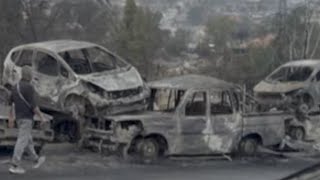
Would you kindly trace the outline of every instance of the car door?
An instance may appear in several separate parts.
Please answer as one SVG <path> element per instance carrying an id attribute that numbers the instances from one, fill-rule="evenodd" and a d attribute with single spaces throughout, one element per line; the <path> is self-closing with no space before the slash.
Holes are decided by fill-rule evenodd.
<path id="1" fill-rule="evenodd" d="M 190 92 L 185 103 L 182 107 L 182 111 L 179 118 L 180 126 L 180 133 L 178 138 L 180 138 L 180 154 L 208 154 L 209 150 L 203 138 L 204 137 L 203 132 L 206 127 L 208 119 L 208 110 L 207 91 L 195 91 L 191 93 Z"/>
<path id="2" fill-rule="evenodd" d="M 234 99 L 228 91 L 213 90 L 209 92 L 210 112 L 211 125 L 212 129 L 212 134 L 206 136 L 206 141 L 211 151 L 215 153 L 227 153 L 231 151 L 235 138 L 241 127 L 241 118 L 240 114 L 237 114 L 235 104 L 232 103 Z"/>
<path id="3" fill-rule="evenodd" d="M 58 108 L 58 104 L 57 104 L 60 93 L 64 84 L 68 83 L 68 75 L 69 75 L 67 70 L 63 69 L 63 75 L 60 75 L 61 68 L 62 68 L 56 58 L 49 54 L 41 51 L 37 51 L 35 55 L 34 64 L 34 75 L 32 81 L 37 92 L 39 96 L 39 102 L 41 106 L 47 108 L 52 109 Z"/>
<path id="4" fill-rule="evenodd" d="M 32 66 L 32 61 L 34 57 L 34 52 L 33 50 L 25 49 L 24 50 L 18 51 L 14 53 L 16 57 L 11 57 L 13 58 L 14 66 L 11 66 L 9 72 L 10 70 L 10 78 L 9 83 L 10 81 L 11 85 L 15 84 L 20 80 L 21 76 L 21 68 L 24 66 Z"/>

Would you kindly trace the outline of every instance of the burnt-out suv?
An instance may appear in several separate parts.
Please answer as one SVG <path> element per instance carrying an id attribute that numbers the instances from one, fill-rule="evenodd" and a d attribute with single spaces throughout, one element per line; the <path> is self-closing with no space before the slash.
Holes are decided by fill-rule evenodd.
<path id="1" fill-rule="evenodd" d="M 87 116 L 102 116 L 144 109 L 146 106 L 146 99 L 151 94 L 148 89 L 136 68 L 129 64 L 120 57 L 103 47 L 93 43 L 70 40 L 57 40 L 28 44 L 19 46 L 12 49 L 8 54 L 4 62 L 3 83 L 7 87 L 13 86 L 20 78 L 22 66 L 31 66 L 33 70 L 33 78 L 32 82 L 39 97 L 39 102 L 41 109 L 47 112 L 63 112 L 71 115 L 77 120 L 82 119 Z M 78 125 L 71 123 L 67 125 L 63 121 L 57 124 L 57 128 L 63 131 L 70 132 L 70 129 L 77 129 Z"/>
<path id="2" fill-rule="evenodd" d="M 260 113 L 246 112 L 242 101 L 241 90 L 237 86 L 215 78 L 196 75 L 184 75 L 186 76 L 175 77 L 149 83 L 151 94 L 148 110 L 137 113 L 132 113 L 121 115 L 110 116 L 105 119 L 99 120 L 92 120 L 90 127 L 86 131 L 84 137 L 86 146 L 95 147 L 102 151 L 120 152 L 127 157 L 138 157 L 149 162 L 163 155 L 177 155 L 181 154 L 190 155 L 221 154 L 236 152 L 240 152 L 251 155 L 255 153 L 259 145 L 268 146 L 279 144 L 285 135 L 285 121 L 293 118 L 292 115 L 281 112 L 272 112 Z"/>

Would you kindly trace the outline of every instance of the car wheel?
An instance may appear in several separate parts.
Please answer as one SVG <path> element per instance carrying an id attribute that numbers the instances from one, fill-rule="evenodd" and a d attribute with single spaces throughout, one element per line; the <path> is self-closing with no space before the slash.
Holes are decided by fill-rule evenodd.
<path id="1" fill-rule="evenodd" d="M 239 153 L 240 151 L 241 155 L 248 156 L 255 156 L 257 153 L 258 148 L 259 144 L 258 140 L 256 138 L 252 138 L 248 137 L 249 138 L 244 138 L 239 144 Z"/>
<path id="2" fill-rule="evenodd" d="M 297 140 L 304 140 L 305 136 L 305 133 L 303 128 L 301 127 L 291 127 L 289 131 L 289 135 L 292 139 Z"/>
<path id="3" fill-rule="evenodd" d="M 137 150 L 140 160 L 144 163 L 149 164 L 154 162 L 157 161 L 160 156 L 160 147 L 158 143 L 155 139 L 151 138 L 145 138 L 147 139 L 142 139 L 137 142 L 136 145 Z"/>
<path id="4" fill-rule="evenodd" d="M 314 101 L 312 97 L 309 95 L 307 94 L 297 95 L 298 100 L 299 104 L 298 102 L 298 107 L 297 107 L 301 113 L 307 113 L 314 108 Z"/>
<path id="5" fill-rule="evenodd" d="M 67 121 L 67 120 L 58 124 L 56 128 L 55 129 L 55 140 L 58 142 L 68 142 L 72 143 L 77 142 L 78 138 L 78 134 L 77 136 L 78 131 L 77 122 L 73 121 Z"/>

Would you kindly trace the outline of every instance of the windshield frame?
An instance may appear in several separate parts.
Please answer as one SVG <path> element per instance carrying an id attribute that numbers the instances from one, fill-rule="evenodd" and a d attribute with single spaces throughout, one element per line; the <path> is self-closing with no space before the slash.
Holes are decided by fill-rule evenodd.
<path id="1" fill-rule="evenodd" d="M 188 91 L 183 89 L 167 88 L 157 88 L 151 87 L 150 90 L 151 88 L 150 102 L 149 100 L 148 110 L 156 112 L 172 113 L 176 111 L 185 99 L 187 92 Z M 159 101 L 158 104 L 156 104 L 157 100 L 157 94 L 159 94 L 159 92 L 163 92 L 165 91 L 169 91 L 168 97 L 165 100 L 165 108 L 160 108 L 159 103 Z M 171 104 L 170 104 L 173 100 L 174 102 L 174 108 L 170 109 Z M 156 109 L 155 106 L 157 105 L 159 109 Z M 175 98 L 177 99 L 172 99 Z"/>
<path id="2" fill-rule="evenodd" d="M 84 48 L 77 48 L 65 51 L 58 52 L 57 54 L 59 58 L 63 61 L 74 74 L 79 75 L 86 75 L 99 73 L 110 72 L 115 71 L 121 69 L 127 69 L 133 65 L 130 64 L 121 57 L 105 48 L 101 46 L 97 45 L 96 46 L 92 46 Z M 92 64 L 92 60 L 88 57 L 88 50 L 90 49 L 97 49 L 104 53 L 108 54 L 110 57 L 114 58 L 114 62 L 115 68 L 114 68 L 110 70 L 99 71 L 95 71 Z M 67 53 L 72 51 L 79 51 L 82 53 L 85 58 L 84 60 L 87 61 L 90 69 L 90 72 L 88 73 L 78 73 L 74 70 L 63 56 L 64 53 Z M 122 66 L 118 65 L 120 64 L 124 64 Z"/>
<path id="3" fill-rule="evenodd" d="M 305 66 L 307 65 L 301 66 L 285 65 L 279 67 L 270 74 L 265 78 L 265 81 L 270 82 L 283 82 L 281 83 L 288 82 L 303 82 L 307 81 L 311 79 L 314 73 L 315 69 L 314 67 L 310 66 Z M 311 71 L 308 77 L 303 80 L 285 80 L 279 81 L 281 80 L 272 79 L 272 76 L 276 75 L 275 74 L 280 72 L 282 68 L 283 69 L 285 68 L 309 68 Z"/>

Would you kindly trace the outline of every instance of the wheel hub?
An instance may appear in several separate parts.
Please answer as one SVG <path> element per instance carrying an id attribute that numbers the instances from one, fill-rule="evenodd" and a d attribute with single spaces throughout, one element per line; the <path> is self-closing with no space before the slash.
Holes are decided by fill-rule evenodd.
<path id="1" fill-rule="evenodd" d="M 252 153 L 254 152 L 254 145 L 251 143 L 249 142 L 245 144 L 245 151 L 251 154 Z"/>
<path id="2" fill-rule="evenodd" d="M 146 144 L 144 148 L 144 154 L 148 156 L 152 156 L 153 155 L 155 151 L 153 146 L 149 144 Z"/>

